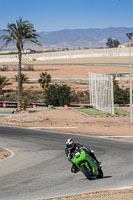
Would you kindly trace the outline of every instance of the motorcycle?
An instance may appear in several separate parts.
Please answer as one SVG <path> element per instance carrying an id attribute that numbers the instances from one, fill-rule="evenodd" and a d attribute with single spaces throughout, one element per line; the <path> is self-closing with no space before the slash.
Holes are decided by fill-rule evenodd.
<path id="1" fill-rule="evenodd" d="M 78 149 L 80 150 L 75 150 L 74 154 L 73 152 L 72 163 L 76 165 L 79 170 L 85 175 L 87 179 L 91 180 L 95 178 L 102 178 L 103 176 L 103 172 L 101 166 L 99 166 L 94 158 L 93 158 L 87 153 L 82 149 Z"/>

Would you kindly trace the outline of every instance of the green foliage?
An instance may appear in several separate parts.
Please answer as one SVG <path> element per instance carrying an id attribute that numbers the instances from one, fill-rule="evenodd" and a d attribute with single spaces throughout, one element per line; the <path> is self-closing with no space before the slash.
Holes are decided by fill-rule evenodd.
<path id="1" fill-rule="evenodd" d="M 122 110 L 121 110 L 117 108 L 115 108 L 115 115 L 128 116 L 129 117 L 130 116 L 130 112 L 129 112 Z"/>
<path id="2" fill-rule="evenodd" d="M 2 66 L 4 67 L 0 68 L 0 71 L 8 71 L 8 67 L 6 66 Z"/>
<path id="3" fill-rule="evenodd" d="M 21 82 L 20 87 L 21 85 L 20 89 L 21 87 L 21 94 L 23 90 L 23 85 L 24 83 L 28 83 L 29 82 L 28 79 L 29 79 L 26 74 L 21 73 Z M 15 75 L 15 79 L 18 83 L 19 80 L 18 75 Z"/>
<path id="4" fill-rule="evenodd" d="M 31 100 L 32 98 L 32 102 L 37 103 L 44 103 L 44 96 L 40 93 L 42 92 L 32 92 L 31 90 L 30 95 Z M 8 95 L 4 95 L 0 96 L 0 101 L 15 102 L 19 101 L 18 100 L 17 94 L 6 94 Z M 29 95 L 29 92 L 23 92 L 22 97 L 22 99 L 24 95 L 25 96 Z"/>
<path id="5" fill-rule="evenodd" d="M 46 71 L 45 74 L 43 71 L 40 75 L 40 79 L 37 81 L 39 82 L 42 89 L 45 90 L 47 87 L 48 89 L 49 84 L 51 81 L 51 76 L 49 73 L 48 75 Z"/>
<path id="6" fill-rule="evenodd" d="M 22 85 L 24 83 L 28 83 L 28 79 L 29 79 L 26 74 L 21 73 L 21 79 Z M 18 75 L 15 75 L 15 80 L 18 81 Z"/>
<path id="7" fill-rule="evenodd" d="M 4 29 L 6 35 L 2 35 L 0 38 L 4 43 L 1 48 L 1 49 L 6 46 L 7 47 L 9 43 L 13 42 L 16 43 L 16 47 L 20 50 L 24 49 L 23 48 L 23 44 L 25 41 L 28 42 L 34 43 L 41 46 L 41 44 L 38 40 L 38 37 L 40 37 L 37 33 L 35 29 L 34 30 L 34 25 L 28 21 L 27 20 L 23 21 L 22 18 L 20 18 L 15 22 L 17 23 L 8 23 L 7 28 L 8 29 Z"/>
<path id="8" fill-rule="evenodd" d="M 73 90 L 71 93 L 71 101 L 74 103 L 79 103 L 79 97 L 78 93 L 77 93 Z"/>
<path id="9" fill-rule="evenodd" d="M 77 110 L 84 113 L 85 114 L 89 115 L 90 116 L 94 116 L 107 117 L 112 115 L 108 113 L 105 113 L 105 112 L 92 108 L 77 108 L 79 109 L 75 109 Z M 121 110 L 117 108 L 115 108 L 115 115 L 118 116 L 128 116 L 131 114 L 129 112 Z"/>
<path id="10" fill-rule="evenodd" d="M 71 93 L 71 102 L 76 103 L 85 103 L 85 104 L 90 102 L 89 93 L 88 91 L 83 91 L 85 92 L 81 91 L 76 92 L 74 89 Z"/>
<path id="11" fill-rule="evenodd" d="M 89 115 L 90 116 L 100 116 L 103 117 L 111 115 L 106 113 L 105 113 L 101 111 L 97 110 L 93 108 L 80 108 L 82 109 L 78 108 L 80 109 L 75 109 L 77 110 L 84 113 L 85 114 Z"/>
<path id="12" fill-rule="evenodd" d="M 118 83 L 114 78 L 114 103 L 117 104 L 129 104 L 130 99 L 130 95 L 129 88 L 124 89 L 119 87 Z"/>
<path id="13" fill-rule="evenodd" d="M 0 76 L 0 94 L 2 94 L 3 88 L 8 85 L 11 85 L 10 81 L 9 83 L 9 78 L 8 80 L 6 76 Z"/>
<path id="14" fill-rule="evenodd" d="M 30 95 L 25 95 L 23 96 L 22 96 L 21 100 L 22 108 L 23 110 L 27 110 L 25 109 L 29 106 L 28 105 L 32 103 L 32 99 L 31 99 Z"/>
<path id="15" fill-rule="evenodd" d="M 120 44 L 120 42 L 116 39 L 109 38 L 108 37 L 107 42 L 106 44 L 108 48 L 115 48 L 119 46 Z"/>
<path id="16" fill-rule="evenodd" d="M 22 18 L 20 18 L 15 22 L 17 23 L 8 23 L 7 27 L 8 28 L 3 31 L 5 31 L 5 35 L 2 35 L 0 38 L 1 41 L 2 39 L 3 45 L 1 46 L 1 50 L 3 47 L 7 47 L 9 44 L 10 43 L 15 43 L 18 51 L 18 56 L 19 60 L 18 71 L 19 76 L 18 85 L 18 109 L 20 112 L 21 108 L 21 98 L 22 88 L 21 73 L 21 69 L 22 53 L 23 47 L 25 42 L 28 42 L 36 44 L 40 46 L 41 46 L 41 44 L 39 40 L 38 41 L 38 37 L 40 37 L 37 33 L 35 29 L 33 24 L 32 24 L 28 21 L 27 20 L 23 21 Z"/>
<path id="17" fill-rule="evenodd" d="M 15 94 L 8 94 L 0 97 L 0 101 L 14 102 L 17 102 L 17 95 Z"/>
<path id="18" fill-rule="evenodd" d="M 51 105 L 58 106 L 69 105 L 71 101 L 71 88 L 68 86 L 64 84 L 65 85 L 60 85 L 54 84 L 56 85 L 50 85 L 47 89 L 46 91 L 45 102 L 47 105 Z"/>

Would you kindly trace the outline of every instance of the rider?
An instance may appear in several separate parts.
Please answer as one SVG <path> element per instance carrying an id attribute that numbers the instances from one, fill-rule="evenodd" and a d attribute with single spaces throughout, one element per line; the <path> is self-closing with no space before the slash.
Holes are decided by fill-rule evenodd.
<path id="1" fill-rule="evenodd" d="M 87 153 L 93 158 L 96 160 L 98 165 L 100 166 L 101 163 L 99 162 L 94 154 L 94 151 L 88 148 L 87 148 L 84 146 L 78 143 L 75 143 L 73 138 L 69 138 L 68 140 L 67 138 L 65 152 L 69 161 L 72 162 L 71 160 L 73 155 L 73 153 L 76 149 L 79 150 L 77 149 L 82 149 Z M 72 163 L 73 164 L 71 168 L 71 172 L 74 173 L 78 172 L 79 170 L 76 166 L 76 165 Z"/>

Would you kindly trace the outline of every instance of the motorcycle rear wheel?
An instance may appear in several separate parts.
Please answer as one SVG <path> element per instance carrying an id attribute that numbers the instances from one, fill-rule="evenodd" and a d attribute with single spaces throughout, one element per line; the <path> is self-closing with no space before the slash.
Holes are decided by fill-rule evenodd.
<path id="1" fill-rule="evenodd" d="M 99 175 L 97 175 L 97 178 L 103 178 L 103 172 L 101 168 L 99 168 L 98 171 L 99 171 Z"/>
<path id="2" fill-rule="evenodd" d="M 93 175 L 92 174 L 87 168 L 85 165 L 80 166 L 82 167 L 82 171 L 84 175 L 85 175 L 87 179 L 92 180 L 93 179 Z"/>

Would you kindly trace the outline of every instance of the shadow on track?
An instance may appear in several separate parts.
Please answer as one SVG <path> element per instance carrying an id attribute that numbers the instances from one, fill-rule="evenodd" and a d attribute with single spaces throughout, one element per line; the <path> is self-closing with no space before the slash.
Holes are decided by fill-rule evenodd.
<path id="1" fill-rule="evenodd" d="M 92 181 L 105 179 L 112 178 L 112 176 L 105 176 L 102 178 L 95 178 L 91 180 L 87 179 L 88 178 L 81 179 L 79 179 L 83 181 L 87 180 Z"/>

